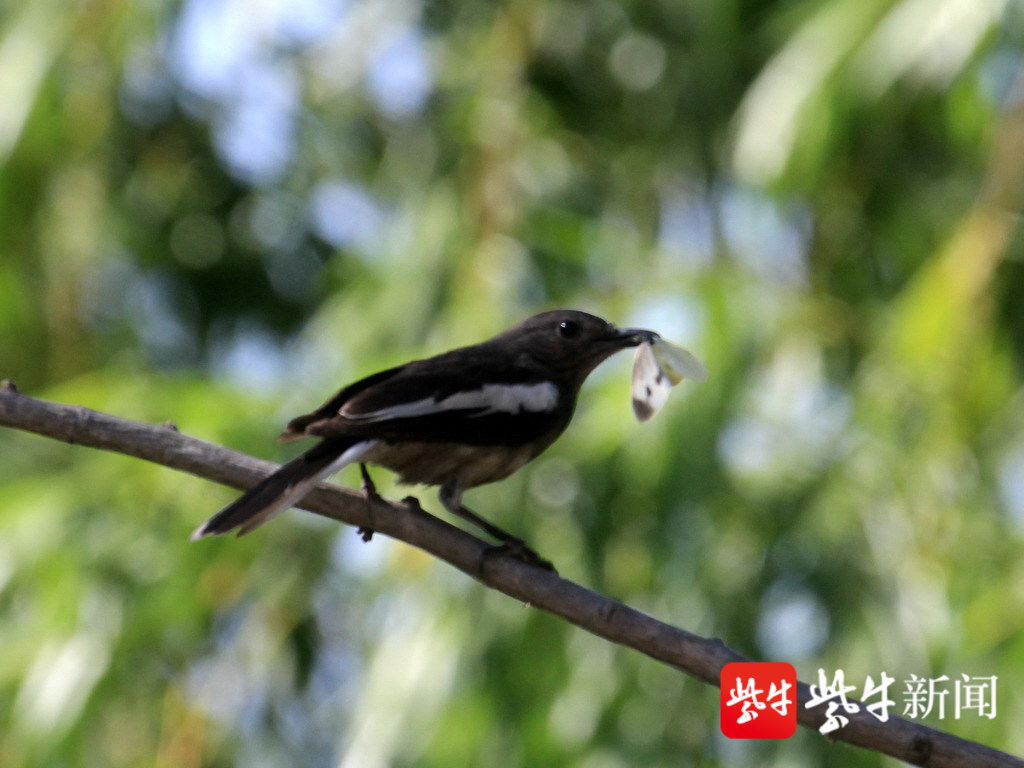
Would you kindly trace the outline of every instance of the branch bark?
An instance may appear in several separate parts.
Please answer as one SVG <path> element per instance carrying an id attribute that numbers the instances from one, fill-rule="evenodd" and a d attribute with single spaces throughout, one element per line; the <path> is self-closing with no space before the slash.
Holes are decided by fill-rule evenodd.
<path id="1" fill-rule="evenodd" d="M 590 633 L 635 650 L 709 684 L 718 686 L 720 669 L 727 663 L 746 660 L 719 640 L 704 638 L 673 626 L 556 575 L 508 557 L 486 557 L 489 544 L 409 504 L 379 499 L 371 501 L 359 493 L 323 482 L 298 505 L 311 512 L 358 527 L 367 528 L 411 544 L 443 560 L 491 588 L 563 618 Z M 247 488 L 277 468 L 275 464 L 179 433 L 172 424 L 154 425 L 132 421 L 77 406 L 42 401 L 18 393 L 10 381 L 0 384 L 0 425 L 28 431 L 65 442 L 122 453 L 240 489 Z M 862 708 L 830 737 L 928 768 L 1024 768 L 1024 760 L 893 715 L 883 723 Z M 809 710 L 804 706 L 811 696 L 808 685 L 798 684 L 798 722 L 808 728 L 818 728 L 826 719 L 823 705 Z"/>

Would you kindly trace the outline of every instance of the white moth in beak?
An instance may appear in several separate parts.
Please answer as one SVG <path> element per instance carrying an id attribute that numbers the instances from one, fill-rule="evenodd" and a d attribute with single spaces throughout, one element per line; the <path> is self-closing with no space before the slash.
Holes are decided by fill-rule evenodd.
<path id="1" fill-rule="evenodd" d="M 707 369 L 692 353 L 680 346 L 657 337 L 653 342 L 644 342 L 638 346 L 634 362 L 631 392 L 634 412 L 639 421 L 646 421 L 663 407 L 668 398 L 669 390 L 686 378 L 702 383 L 707 377 Z"/>

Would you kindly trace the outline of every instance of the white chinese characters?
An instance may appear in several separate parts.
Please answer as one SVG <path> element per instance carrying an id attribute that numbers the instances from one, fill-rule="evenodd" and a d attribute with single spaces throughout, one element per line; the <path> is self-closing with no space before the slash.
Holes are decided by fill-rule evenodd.
<path id="1" fill-rule="evenodd" d="M 903 681 L 901 714 L 914 720 L 931 716 L 944 719 L 949 708 L 955 720 L 970 712 L 994 720 L 996 711 L 997 676 L 980 677 L 963 674 L 951 680 L 947 675 L 931 678 L 925 678 L 912 674 Z M 890 709 L 897 704 L 888 694 L 895 678 L 883 671 L 877 683 L 869 674 L 861 691 L 861 701 L 850 701 L 846 695 L 856 693 L 856 686 L 846 684 L 844 670 L 836 670 L 829 684 L 824 669 L 818 669 L 818 685 L 809 685 L 811 695 L 804 707 L 808 709 L 827 703 L 825 720 L 818 729 L 821 733 L 828 734 L 848 724 L 850 715 L 860 712 L 862 708 L 882 722 L 888 721 Z"/>

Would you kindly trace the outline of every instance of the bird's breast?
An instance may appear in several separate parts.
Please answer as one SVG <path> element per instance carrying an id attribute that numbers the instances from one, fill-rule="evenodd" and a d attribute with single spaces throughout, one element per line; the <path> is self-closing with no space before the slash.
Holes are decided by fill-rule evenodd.
<path id="1" fill-rule="evenodd" d="M 465 489 L 498 481 L 507 477 L 527 463 L 534 455 L 531 446 L 476 446 L 456 443 L 436 442 L 388 442 L 381 440 L 364 455 L 363 461 L 385 467 L 397 473 L 402 483 L 413 484 L 440 485 L 453 482 Z"/>

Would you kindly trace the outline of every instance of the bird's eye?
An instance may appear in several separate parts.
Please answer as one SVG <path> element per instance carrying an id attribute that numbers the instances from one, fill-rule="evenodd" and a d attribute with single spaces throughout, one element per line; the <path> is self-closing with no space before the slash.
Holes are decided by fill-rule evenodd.
<path id="1" fill-rule="evenodd" d="M 569 339 L 577 337 L 579 335 L 580 329 L 579 325 L 572 321 L 563 321 L 558 325 L 558 330 L 561 337 Z"/>

